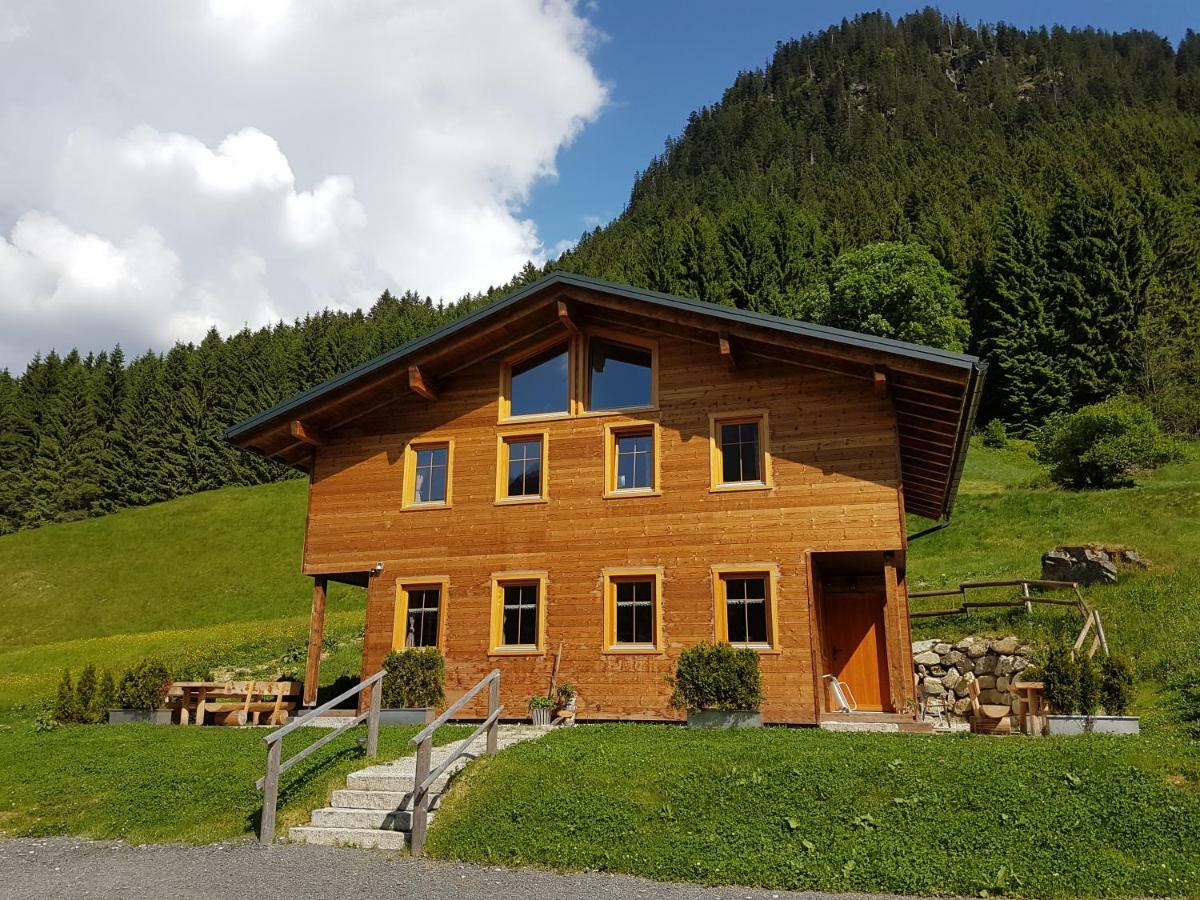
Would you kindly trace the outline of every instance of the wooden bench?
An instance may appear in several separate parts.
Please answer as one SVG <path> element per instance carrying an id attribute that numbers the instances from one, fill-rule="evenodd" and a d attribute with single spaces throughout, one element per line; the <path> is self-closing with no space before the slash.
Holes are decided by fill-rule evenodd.
<path id="1" fill-rule="evenodd" d="M 301 687 L 298 682 L 229 681 L 225 682 L 177 682 L 172 684 L 169 695 L 179 698 L 180 724 L 187 724 L 194 719 L 195 724 L 202 725 L 209 716 L 214 724 L 231 725 L 286 724 L 292 711 L 298 705 Z"/>
<path id="2" fill-rule="evenodd" d="M 979 701 L 980 689 L 977 680 L 973 680 L 968 687 L 968 694 L 970 699 L 972 714 L 970 728 L 973 733 L 994 734 L 1009 734 L 1011 730 L 1011 710 L 1009 706 L 997 704 L 984 704 Z"/>

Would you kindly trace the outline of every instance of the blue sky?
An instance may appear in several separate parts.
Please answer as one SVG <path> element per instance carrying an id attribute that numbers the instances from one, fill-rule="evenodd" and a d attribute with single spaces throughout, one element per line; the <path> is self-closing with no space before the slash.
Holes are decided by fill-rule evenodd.
<path id="1" fill-rule="evenodd" d="M 776 42 L 821 29 L 870 7 L 827 2 L 683 0 L 600 0 L 584 13 L 607 37 L 592 53 L 592 63 L 611 90 L 610 104 L 557 160 L 558 179 L 538 182 L 522 214 L 535 221 L 545 246 L 576 239 L 583 231 L 617 216 L 627 200 L 634 174 L 662 149 L 665 138 L 679 134 L 691 110 L 717 101 L 739 71 L 757 68 L 769 60 Z M 1002 20 L 1025 28 L 1044 25 L 1093 26 L 1115 31 L 1142 29 L 1156 31 L 1177 43 L 1188 27 L 1200 28 L 1200 6 L 1180 0 L 1128 3 L 1043 0 L 1039 2 L 999 3 L 965 2 L 940 5 L 942 10 L 971 22 Z M 897 17 L 918 7 L 914 4 L 885 4 L 880 7 Z"/>

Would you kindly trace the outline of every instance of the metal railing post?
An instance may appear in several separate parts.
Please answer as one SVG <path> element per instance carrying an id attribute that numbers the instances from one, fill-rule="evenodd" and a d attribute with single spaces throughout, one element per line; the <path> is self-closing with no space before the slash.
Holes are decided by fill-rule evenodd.
<path id="1" fill-rule="evenodd" d="M 371 690 L 369 706 L 366 752 L 367 757 L 373 757 L 377 756 L 382 686 L 382 680 L 373 683 Z"/>
<path id="2" fill-rule="evenodd" d="M 411 830 L 411 854 L 415 857 L 422 856 L 427 828 L 429 788 L 422 785 L 430 773 L 432 737 L 426 737 L 418 746 L 415 770 Z"/>
<path id="3" fill-rule="evenodd" d="M 489 686 L 488 716 L 492 717 L 500 707 L 500 673 L 496 671 Z M 488 727 L 486 741 L 486 754 L 490 756 L 497 754 L 498 744 L 498 732 L 499 722 L 497 716 Z"/>
<path id="4" fill-rule="evenodd" d="M 272 844 L 275 836 L 276 815 L 280 769 L 282 741 L 278 740 L 268 744 L 267 771 L 263 788 L 264 796 L 260 829 L 260 842 L 265 845 Z"/>

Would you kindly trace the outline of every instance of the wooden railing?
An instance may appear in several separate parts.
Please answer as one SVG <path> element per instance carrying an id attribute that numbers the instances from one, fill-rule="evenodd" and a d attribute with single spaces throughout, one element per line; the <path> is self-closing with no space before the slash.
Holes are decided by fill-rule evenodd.
<path id="1" fill-rule="evenodd" d="M 1102 648 L 1106 655 L 1109 651 L 1099 611 L 1085 602 L 1078 583 L 1074 582 L 1039 579 L 1019 579 L 999 581 L 962 583 L 953 589 L 910 592 L 909 599 L 946 596 L 960 596 L 964 599 L 959 607 L 950 609 L 911 611 L 910 618 L 936 617 L 969 613 L 970 609 L 991 608 L 1010 608 L 1023 607 L 1029 612 L 1034 604 L 1074 607 L 1083 619 L 1082 629 L 1073 646 L 1073 651 L 1078 652 L 1094 628 L 1093 640 L 1088 652 L 1089 658 Z M 1022 593 L 1020 597 L 1005 601 L 970 601 L 966 599 L 968 591 L 996 588 L 1019 587 Z M 1074 599 L 1044 597 L 1031 594 L 1030 588 L 1069 590 L 1075 594 Z"/>
<path id="2" fill-rule="evenodd" d="M 411 852 L 413 856 L 422 856 L 427 830 L 430 799 L 430 789 L 437 779 L 458 759 L 464 754 L 471 743 L 486 729 L 486 755 L 493 755 L 497 752 L 498 724 L 503 708 L 500 704 L 500 670 L 492 671 L 448 708 L 423 730 L 410 740 L 417 748 L 413 790 L 412 795 Z M 484 686 L 489 686 L 488 716 L 434 771 L 430 771 L 433 734 L 482 690 Z"/>
<path id="3" fill-rule="evenodd" d="M 266 775 L 255 783 L 256 788 L 264 793 L 260 830 L 260 843 L 269 844 L 274 841 L 280 775 L 320 748 L 356 726 L 367 722 L 366 756 L 373 757 L 377 754 L 378 744 L 379 719 L 384 671 L 380 671 L 349 690 L 274 731 L 263 739 L 268 748 Z M 367 689 L 371 690 L 368 710 L 315 741 L 287 760 L 282 762 L 282 738 L 348 699 Z"/>

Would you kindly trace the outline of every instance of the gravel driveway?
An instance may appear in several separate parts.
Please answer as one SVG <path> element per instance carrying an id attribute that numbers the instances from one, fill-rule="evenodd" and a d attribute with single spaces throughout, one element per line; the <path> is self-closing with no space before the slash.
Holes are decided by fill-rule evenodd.
<path id="1" fill-rule="evenodd" d="M 152 898 L 166 900 L 212 900 L 253 897 L 257 900 L 394 896 L 439 900 L 494 900 L 605 900 L 609 898 L 667 898 L 673 900 L 788 900 L 861 896 L 800 893 L 659 883 L 633 877 L 596 874 L 561 875 L 534 869 L 514 870 L 404 857 L 386 853 L 293 845 L 262 846 L 249 842 L 205 846 L 159 845 L 132 847 L 119 842 L 94 842 L 68 838 L 0 840 L 0 895 L 7 900 L 53 898 Z"/>

